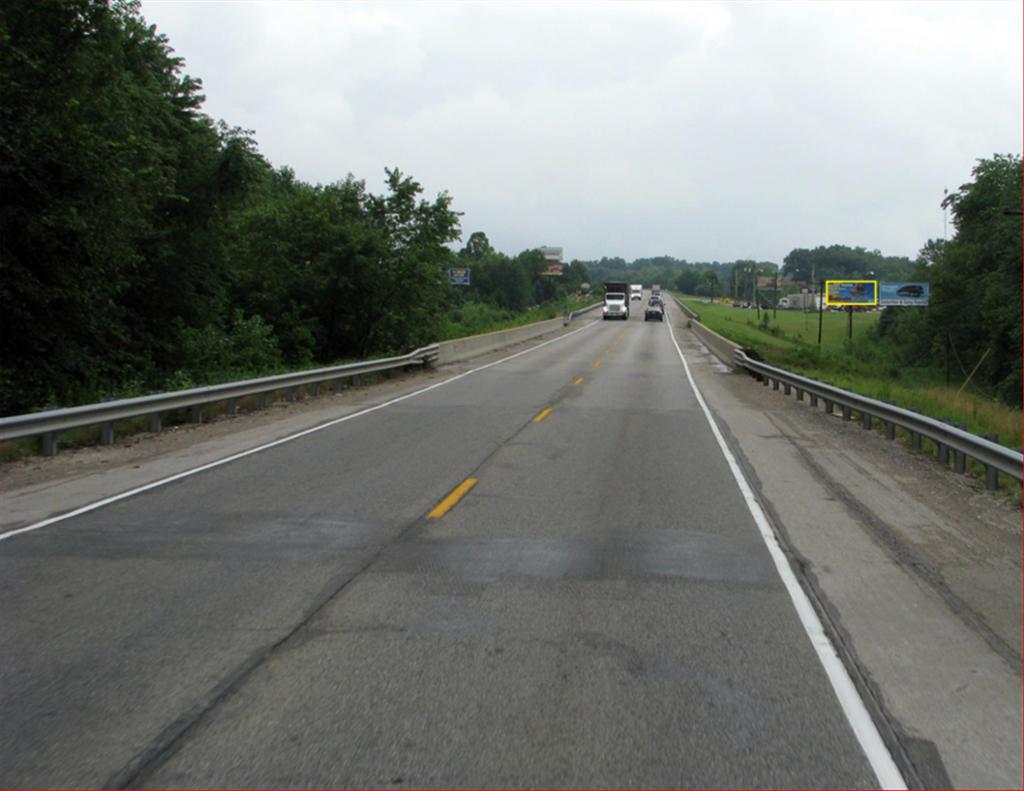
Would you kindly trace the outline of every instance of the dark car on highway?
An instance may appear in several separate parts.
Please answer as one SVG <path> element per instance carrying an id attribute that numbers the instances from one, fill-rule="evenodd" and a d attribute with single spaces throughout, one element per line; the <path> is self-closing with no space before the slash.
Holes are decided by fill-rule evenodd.
<path id="1" fill-rule="evenodd" d="M 652 301 L 646 308 L 644 318 L 645 321 L 652 320 L 663 321 L 663 309 L 661 305 L 656 304 Z"/>

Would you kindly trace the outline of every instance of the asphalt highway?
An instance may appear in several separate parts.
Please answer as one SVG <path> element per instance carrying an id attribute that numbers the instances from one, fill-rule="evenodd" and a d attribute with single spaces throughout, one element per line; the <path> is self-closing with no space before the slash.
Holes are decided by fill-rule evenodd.
<path id="1" fill-rule="evenodd" d="M 877 787 L 878 781 L 844 713 L 687 378 L 667 328 L 635 311 L 630 322 L 590 322 L 569 336 L 360 417 L 0 543 L 0 786 L 299 787 Z"/>

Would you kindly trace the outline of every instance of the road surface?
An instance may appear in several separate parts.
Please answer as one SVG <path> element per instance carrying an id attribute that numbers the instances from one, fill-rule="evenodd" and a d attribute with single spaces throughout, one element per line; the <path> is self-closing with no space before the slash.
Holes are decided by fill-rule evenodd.
<path id="1" fill-rule="evenodd" d="M 859 744 L 686 375 L 666 324 L 644 322 L 638 310 L 628 323 L 594 321 L 541 347 L 317 432 L 0 543 L 0 711 L 0 784 L 7 786 L 739 787 L 748 786 L 878 787 L 878 779 Z"/>

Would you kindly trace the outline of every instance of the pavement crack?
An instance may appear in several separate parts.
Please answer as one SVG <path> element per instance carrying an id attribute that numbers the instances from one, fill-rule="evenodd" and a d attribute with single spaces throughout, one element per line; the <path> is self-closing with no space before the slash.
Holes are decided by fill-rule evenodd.
<path id="1" fill-rule="evenodd" d="M 805 468 L 827 488 L 835 498 L 856 520 L 877 545 L 889 556 L 892 561 L 922 583 L 940 598 L 950 611 L 966 626 L 980 637 L 1018 676 L 1021 672 L 1021 655 L 990 627 L 983 615 L 975 610 L 949 587 L 941 573 L 919 555 L 900 538 L 894 529 L 857 498 L 851 491 L 833 477 L 815 460 L 810 452 L 798 443 L 791 442 Z"/>

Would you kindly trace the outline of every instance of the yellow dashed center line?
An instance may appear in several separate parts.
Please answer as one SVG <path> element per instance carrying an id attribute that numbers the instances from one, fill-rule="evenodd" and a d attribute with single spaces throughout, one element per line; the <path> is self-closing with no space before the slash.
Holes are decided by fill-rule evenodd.
<path id="1" fill-rule="evenodd" d="M 596 359 L 594 363 L 594 368 L 600 368 L 602 363 L 600 359 Z"/>
<path id="2" fill-rule="evenodd" d="M 552 411 L 552 408 L 549 407 L 544 409 L 533 418 L 533 422 L 538 423 L 545 419 Z"/>
<path id="3" fill-rule="evenodd" d="M 584 379 L 583 377 L 577 377 L 574 381 L 574 385 L 579 385 L 583 383 Z"/>
<path id="4" fill-rule="evenodd" d="M 472 478 L 467 478 L 439 503 L 433 510 L 428 513 L 428 518 L 440 518 L 458 503 L 473 486 L 477 485 L 478 479 Z"/>

